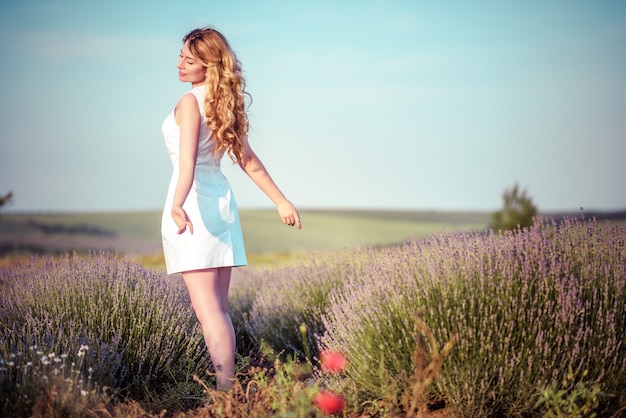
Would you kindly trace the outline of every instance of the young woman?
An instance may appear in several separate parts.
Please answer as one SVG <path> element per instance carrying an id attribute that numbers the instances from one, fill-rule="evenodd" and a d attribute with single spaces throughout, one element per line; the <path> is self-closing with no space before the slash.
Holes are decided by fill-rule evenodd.
<path id="1" fill-rule="evenodd" d="M 301 220 L 297 210 L 276 185 L 261 161 L 253 151 L 247 140 L 248 120 L 245 108 L 245 82 L 239 62 L 224 36 L 212 28 L 191 30 L 183 39 L 183 45 L 177 67 L 180 81 L 191 83 L 191 91 L 183 96 L 165 120 L 162 127 L 166 145 L 174 168 L 162 218 L 162 234 L 163 248 L 168 274 L 181 273 L 190 295 L 192 306 L 200 323 L 209 354 L 216 373 L 218 389 L 228 390 L 234 383 L 235 334 L 229 314 L 228 293 L 232 267 L 247 264 L 237 207 L 229 183 L 220 170 L 220 161 L 226 153 L 274 203 L 284 224 L 301 228 Z"/>

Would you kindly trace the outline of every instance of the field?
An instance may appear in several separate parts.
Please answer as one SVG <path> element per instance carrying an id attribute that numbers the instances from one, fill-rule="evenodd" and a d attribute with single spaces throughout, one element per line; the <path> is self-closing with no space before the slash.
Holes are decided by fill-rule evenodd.
<path id="1" fill-rule="evenodd" d="M 446 230 L 483 230 L 489 222 L 489 214 L 468 212 L 441 212 L 317 210 L 302 211 L 303 229 L 298 231 L 283 225 L 274 210 L 241 210 L 241 219 L 244 237 L 251 264 L 289 257 L 305 252 L 333 250 L 363 246 L 385 246 L 399 243 L 412 236 L 423 236 Z M 37 253 L 44 254 L 56 254 L 75 251 L 82 253 L 91 250 L 105 250 L 133 256 L 152 257 L 158 262 L 161 250 L 160 233 L 160 212 L 130 212 L 126 213 L 48 214 L 5 214 L 0 216 L 0 255 Z"/>
<path id="2" fill-rule="evenodd" d="M 216 392 L 206 349 L 183 285 L 165 279 L 158 259 L 152 262 L 158 269 L 145 268 L 148 258 L 160 252 L 157 213 L 44 215 L 4 215 L 0 220 L 1 244 L 6 258 L 0 266 L 0 416 L 191 417 L 320 417 L 332 409 L 349 418 L 468 417 L 626 417 L 626 228 L 623 214 L 589 214 L 541 219 L 533 228 L 493 234 L 485 230 L 489 214 L 469 213 L 338 211 L 302 211 L 303 231 L 281 225 L 272 211 L 243 211 L 242 221 L 253 262 L 249 268 L 235 270 L 231 284 L 230 312 L 237 337 L 237 383 L 231 392 Z M 322 357 L 327 350 L 348 360 L 333 372 L 324 367 Z M 129 259 L 108 253 L 84 254 L 88 250 L 107 249 L 133 255 Z M 25 260 L 29 252 L 53 255 Z M 77 250 L 79 255 L 65 255 L 66 250 Z"/>

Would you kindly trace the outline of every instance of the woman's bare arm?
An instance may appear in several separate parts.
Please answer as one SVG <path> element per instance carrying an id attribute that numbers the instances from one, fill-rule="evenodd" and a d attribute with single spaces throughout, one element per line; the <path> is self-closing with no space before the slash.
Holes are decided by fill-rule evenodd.
<path id="1" fill-rule="evenodd" d="M 189 232 L 193 234 L 193 224 L 182 207 L 186 199 L 193 184 L 198 147 L 201 117 L 196 98 L 191 92 L 182 97 L 175 109 L 175 114 L 176 122 L 180 129 L 179 168 L 179 172 L 178 179 L 174 194 L 171 212 L 173 218 L 178 228 L 178 233 L 181 234 L 189 227 Z"/>
<path id="2" fill-rule="evenodd" d="M 292 226 L 297 225 L 298 229 L 301 229 L 301 222 L 299 214 L 295 207 L 284 195 L 275 183 L 261 161 L 251 148 L 248 142 L 245 140 L 244 147 L 239 163 L 242 169 L 252 180 L 272 201 L 275 204 L 283 223 Z"/>

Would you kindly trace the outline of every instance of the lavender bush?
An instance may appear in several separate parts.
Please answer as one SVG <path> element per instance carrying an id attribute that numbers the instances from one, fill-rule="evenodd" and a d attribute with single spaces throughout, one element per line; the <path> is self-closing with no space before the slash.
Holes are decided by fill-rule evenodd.
<path id="1" fill-rule="evenodd" d="M 35 258 L 0 271 L 0 349 L 5 356 L 15 352 L 24 352 L 26 348 L 35 345 L 45 352 L 77 353 L 82 345 L 91 348 L 84 355 L 84 364 L 92 370 L 92 378 L 97 384 L 139 396 L 145 395 L 145 388 L 167 388 L 190 377 L 194 373 L 203 374 L 208 367 L 206 349 L 185 290 L 166 285 L 160 272 L 144 270 L 139 264 L 107 254 L 85 257 Z"/>
<path id="2" fill-rule="evenodd" d="M 411 241 L 402 247 L 386 251 L 386 260 L 373 267 L 370 275 L 355 278 L 331 294 L 324 322 L 327 332 L 321 339 L 321 344 L 343 351 L 351 360 L 347 373 L 362 398 L 383 398 L 391 380 L 405 378 L 416 336 L 411 333 L 410 315 L 420 307 L 426 308 L 425 319 L 442 344 L 455 334 L 458 342 L 444 365 L 437 389 L 459 416 L 522 416 L 534 413 L 540 389 L 563 380 L 569 367 L 577 374 L 585 374 L 606 393 L 614 394 L 619 403 L 626 401 L 626 345 L 626 279 L 624 245 L 626 234 L 623 227 L 603 226 L 577 220 L 566 220 L 558 224 L 540 220 L 533 228 L 513 233 L 483 235 L 467 233 L 447 234 Z"/>
<path id="3" fill-rule="evenodd" d="M 233 295 L 241 293 L 240 286 L 249 286 L 249 282 L 256 282 L 258 287 L 253 298 L 247 298 L 246 312 L 242 317 L 246 331 L 257 345 L 263 342 L 278 352 L 286 351 L 304 357 L 308 348 L 311 356 L 315 356 L 317 345 L 316 336 L 322 334 L 324 330 L 322 318 L 328 304 L 327 297 L 332 290 L 341 286 L 346 278 L 359 274 L 367 260 L 363 253 L 352 250 L 347 250 L 323 254 L 315 254 L 300 264 L 269 270 L 250 269 L 237 273 L 233 285 Z M 307 329 L 308 347 L 304 348 L 299 328 L 304 323 Z M 260 274 L 264 279 L 258 280 Z"/>
<path id="4" fill-rule="evenodd" d="M 420 307 L 425 309 L 424 319 L 442 345 L 455 335 L 456 344 L 446 361 L 430 396 L 443 398 L 460 416 L 519 416 L 542 413 L 536 405 L 542 389 L 561 382 L 570 366 L 576 375 L 587 375 L 587 382 L 616 397 L 603 399 L 603 405 L 609 407 L 626 402 L 626 343 L 626 307 L 625 228 L 581 219 L 566 219 L 560 222 L 538 219 L 534 227 L 507 233 L 444 233 L 426 238 L 415 239 L 394 248 L 349 250 L 317 257 L 303 264 L 261 273 L 266 276 L 247 301 L 246 329 L 253 340 L 269 342 L 275 350 L 303 350 L 297 328 L 302 321 L 306 323 L 316 348 L 329 347 L 345 353 L 350 361 L 343 384 L 347 397 L 358 404 L 375 399 L 398 398 L 405 389 L 413 369 L 411 356 L 419 336 L 415 334 L 412 316 Z M 247 281 L 245 276 L 259 274 L 259 270 L 247 269 L 238 272 L 234 290 Z"/>

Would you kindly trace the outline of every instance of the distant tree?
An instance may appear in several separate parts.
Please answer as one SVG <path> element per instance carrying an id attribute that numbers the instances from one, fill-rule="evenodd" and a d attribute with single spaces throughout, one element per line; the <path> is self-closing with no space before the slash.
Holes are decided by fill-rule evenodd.
<path id="1" fill-rule="evenodd" d="M 538 211 L 532 200 L 527 194 L 526 190 L 521 190 L 517 183 L 511 188 L 507 188 L 503 194 L 503 208 L 497 211 L 492 214 L 492 221 L 490 228 L 496 231 L 501 230 L 513 230 L 519 227 L 523 228 L 532 226 Z"/>
<path id="2" fill-rule="evenodd" d="M 0 209 L 4 206 L 10 202 L 13 197 L 13 193 L 12 192 L 8 192 L 5 196 L 0 196 Z"/>

